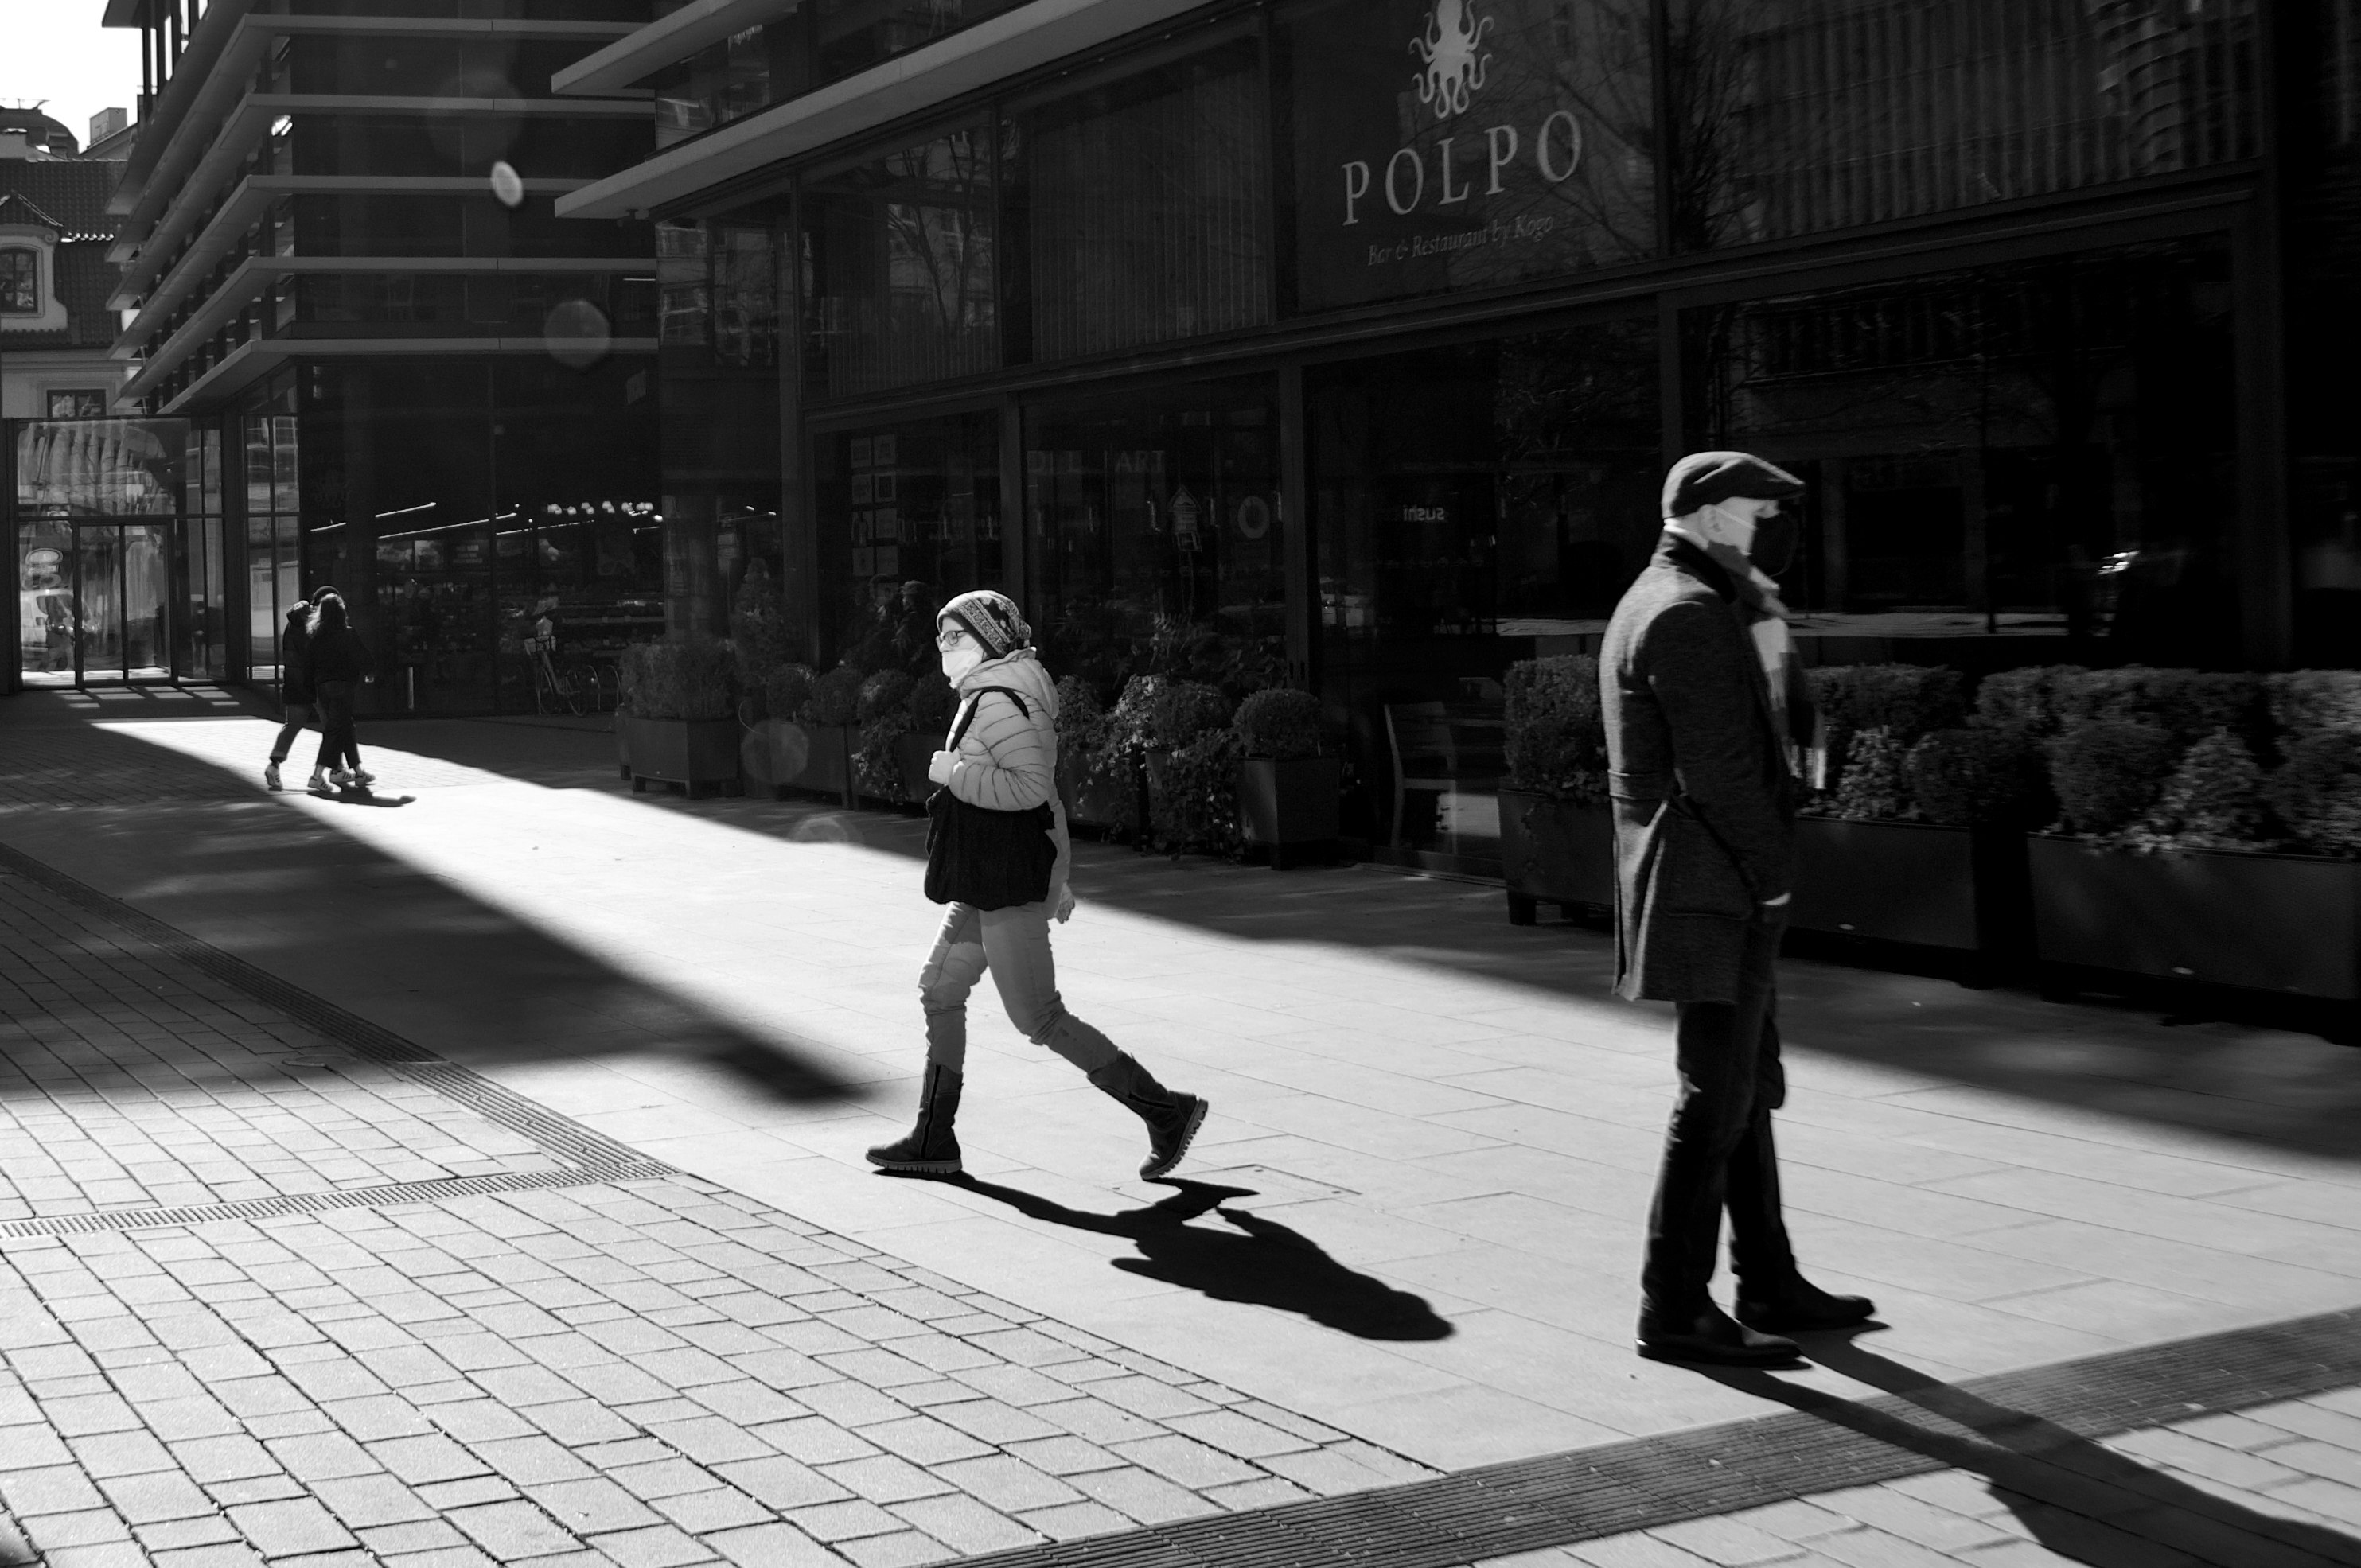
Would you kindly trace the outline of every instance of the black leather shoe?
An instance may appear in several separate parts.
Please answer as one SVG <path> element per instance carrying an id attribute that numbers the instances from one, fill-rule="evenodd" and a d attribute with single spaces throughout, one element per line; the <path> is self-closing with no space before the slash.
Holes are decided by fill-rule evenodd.
<path id="1" fill-rule="evenodd" d="M 1639 1354 L 1647 1359 L 1742 1366 L 1788 1365 L 1801 1359 L 1798 1346 L 1791 1340 L 1749 1329 L 1716 1307 L 1709 1306 L 1693 1318 L 1671 1319 L 1642 1311 L 1636 1343 Z"/>
<path id="2" fill-rule="evenodd" d="M 1827 1292 L 1795 1275 L 1774 1291 L 1763 1297 L 1750 1297 L 1742 1288 L 1735 1307 L 1738 1321 L 1748 1327 L 1782 1333 L 1833 1330 L 1856 1326 L 1874 1316 L 1874 1304 L 1869 1298 Z"/>

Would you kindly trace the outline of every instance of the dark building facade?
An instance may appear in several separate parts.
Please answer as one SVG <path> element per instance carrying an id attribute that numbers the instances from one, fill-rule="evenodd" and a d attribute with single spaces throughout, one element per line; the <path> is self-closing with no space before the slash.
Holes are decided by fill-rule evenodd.
<path id="1" fill-rule="evenodd" d="M 2005 664 L 2072 659 L 2255 666 L 2354 660 L 2361 560 L 2349 377 L 2361 10 L 2352 0 L 1268 0 L 1264 3 L 789 5 L 781 0 L 694 0 L 559 73 L 561 92 L 653 91 L 657 148 L 647 160 L 558 200 L 562 215 L 651 218 L 661 234 L 664 388 L 734 377 L 730 506 L 777 507 L 785 579 L 813 657 L 835 659 L 898 584 L 1002 587 L 1027 604 L 1055 666 L 1112 685 L 1148 668 L 1312 685 L 1353 732 L 1365 776 L 1383 779 L 1385 703 L 1485 694 L 1512 659 L 1587 646 L 1656 534 L 1656 477 L 1682 449 L 1743 445 L 1809 477 L 1806 545 L 1787 582 L 1809 657 Z M 752 458 L 776 430 L 776 481 Z"/>
<path id="2" fill-rule="evenodd" d="M 648 0 L 112 0 L 107 23 L 143 29 L 148 74 L 139 136 L 116 190 L 116 343 L 138 441 L 57 431 L 37 439 L 113 454 L 172 496 L 183 579 L 205 580 L 211 598 L 171 608 L 166 674 L 266 681 L 275 676 L 280 620 L 296 597 L 324 584 L 340 588 L 380 659 L 379 711 L 484 711 L 533 705 L 525 641 L 554 609 L 581 642 L 605 648 L 663 631 L 664 572 L 657 488 L 655 256 L 646 222 L 560 222 L 554 200 L 645 157 L 652 136 L 645 99 L 552 95 L 551 74 L 647 20 Z M 108 503 L 84 496 L 52 507 L 80 516 Z"/>

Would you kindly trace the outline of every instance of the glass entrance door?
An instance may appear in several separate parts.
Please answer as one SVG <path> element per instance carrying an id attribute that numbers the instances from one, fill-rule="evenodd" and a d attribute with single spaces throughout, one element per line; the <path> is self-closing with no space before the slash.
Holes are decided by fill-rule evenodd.
<path id="1" fill-rule="evenodd" d="M 75 621 L 75 673 L 77 684 L 170 680 L 170 524 L 85 522 L 75 526 L 74 563 L 80 613 Z"/>

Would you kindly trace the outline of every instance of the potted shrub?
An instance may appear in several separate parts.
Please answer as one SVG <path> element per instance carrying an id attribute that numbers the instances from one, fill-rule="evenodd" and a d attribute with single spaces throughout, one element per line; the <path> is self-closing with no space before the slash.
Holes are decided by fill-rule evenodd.
<path id="1" fill-rule="evenodd" d="M 898 741 L 910 731 L 911 722 L 907 703 L 916 684 L 909 674 L 896 669 L 884 669 L 864 677 L 858 689 L 855 705 L 858 741 L 851 762 L 856 794 L 895 806 L 905 801 L 905 788 Z"/>
<path id="2" fill-rule="evenodd" d="M 934 751 L 942 748 L 957 713 L 959 697 L 939 669 L 917 679 L 906 699 L 907 726 L 895 740 L 895 759 L 904 799 L 922 806 L 935 788 L 927 773 Z"/>
<path id="3" fill-rule="evenodd" d="M 2361 674 L 2310 671 L 2268 679 L 2165 670 L 2091 672 L 2047 751 L 2059 822 L 2029 842 L 2038 955 L 2048 963 L 2346 1002 L 2361 999 Z"/>
<path id="4" fill-rule="evenodd" d="M 635 791 L 643 792 L 650 782 L 678 784 L 692 799 L 709 786 L 736 791 L 740 776 L 732 653 L 727 642 L 697 637 L 633 645 L 625 651 L 620 669 L 622 699 L 616 726 Z"/>
<path id="5" fill-rule="evenodd" d="M 765 672 L 761 682 L 744 693 L 739 707 L 741 732 L 740 740 L 741 773 L 749 786 L 774 795 L 781 783 L 781 749 L 776 737 L 782 716 L 796 713 L 807 700 L 816 674 L 807 665 L 789 663 L 774 665 Z"/>
<path id="6" fill-rule="evenodd" d="M 1061 683 L 1061 762 L 1070 726 L 1074 738 L 1077 770 L 1073 793 L 1068 796 L 1079 819 L 1141 841 L 1147 833 L 1149 817 L 1147 759 L 1156 745 L 1156 708 L 1171 682 L 1162 675 L 1144 674 L 1128 678 L 1115 707 L 1093 721 L 1076 717 L 1066 706 L 1062 695 L 1068 688 Z"/>
<path id="7" fill-rule="evenodd" d="M 1236 751 L 1233 784 L 1244 842 L 1269 847 L 1272 868 L 1283 870 L 1291 854 L 1307 847 L 1331 845 L 1338 837 L 1342 759 L 1322 754 L 1322 711 L 1319 697 L 1306 691 L 1272 687 L 1250 693 L 1241 703 L 1231 725 Z"/>
<path id="8" fill-rule="evenodd" d="M 1948 667 L 1880 664 L 1821 667 L 1807 674 L 1819 721 L 1818 744 L 1807 752 L 1807 779 L 1815 786 L 1797 822 L 1795 898 L 1788 919 L 1791 931 L 1869 938 L 1966 954 L 1982 947 L 1974 838 L 1969 822 L 1931 821 L 1916 797 L 1913 763 L 1930 735 L 1948 736 L 1922 755 L 1930 771 L 1977 744 L 1954 736 L 1965 714 L 1963 676 Z"/>
<path id="9" fill-rule="evenodd" d="M 765 705 L 769 714 L 747 738 L 747 748 L 762 752 L 760 774 L 774 795 L 790 788 L 829 794 L 851 806 L 853 730 L 862 674 L 843 666 L 818 676 L 805 666 L 786 666 L 766 684 Z"/>
<path id="10" fill-rule="evenodd" d="M 1241 844 L 1235 789 L 1236 739 L 1231 728 L 1233 706 L 1218 686 L 1200 682 L 1167 681 L 1158 689 L 1137 742 L 1145 757 L 1148 799 L 1148 841 L 1175 854 L 1190 849 L 1218 854 L 1234 854 Z"/>
<path id="11" fill-rule="evenodd" d="M 1572 909 L 1611 908 L 1615 900 L 1612 817 L 1608 799 L 1606 746 L 1596 658 L 1568 654 L 1511 664 L 1503 681 L 1506 775 L 1499 795 L 1503 870 L 1510 923 L 1532 924 L 1543 901 Z"/>
<path id="12" fill-rule="evenodd" d="M 1058 681 L 1059 711 L 1056 725 L 1059 741 L 1058 783 L 1071 824 L 1108 829 L 1136 822 L 1139 791 L 1128 757 L 1116 755 L 1111 718 L 1084 677 L 1071 675 Z"/>

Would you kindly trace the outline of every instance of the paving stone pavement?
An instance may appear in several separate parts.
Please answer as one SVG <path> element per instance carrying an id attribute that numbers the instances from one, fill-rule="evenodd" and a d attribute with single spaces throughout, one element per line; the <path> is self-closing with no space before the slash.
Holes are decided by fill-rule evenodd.
<path id="1" fill-rule="evenodd" d="M 906 919 L 859 854 L 904 825 L 764 803 L 620 800 L 593 736 L 548 746 L 493 725 L 372 729 L 452 753 L 384 752 L 415 815 L 269 800 L 233 773 L 262 729 L 244 719 L 123 732 L 9 727 L 0 776 L 0 838 L 159 910 L 683 1170 L 424 1203 L 370 1202 L 368 1189 L 439 1177 L 551 1175 L 552 1151 L 401 1074 L 330 1054 L 330 1038 L 22 880 L 0 876 L 0 1017 L 12 1028 L 0 1080 L 0 1503 L 49 1563 L 904 1562 L 1060 1541 L 1061 1563 L 1192 1513 L 1242 1520 L 1318 1493 L 1354 1498 L 1473 1460 L 1730 1421 L 1773 1394 L 1631 1361 L 1627 1251 L 1661 1114 L 1662 1039 L 1645 1014 L 1575 1008 L 1531 981 L 1537 963 L 1596 965 L 1578 936 L 1487 927 L 1464 943 L 1468 891 L 1341 872 L 1271 883 L 1085 848 L 1093 919 L 1060 930 L 1060 958 L 1086 1013 L 1211 1084 L 1218 1104 L 1190 1205 L 1108 1213 L 1086 1171 L 1137 1156 L 1091 1094 L 989 1019 L 975 1048 L 1000 1093 L 977 1107 L 973 1185 L 891 1183 L 860 1171 L 857 1147 L 906 1114 Z M 1809 1247 L 1900 1310 L 1876 1344 L 1943 1378 L 2361 1299 L 2348 1072 L 2323 1051 L 2214 1029 L 2146 1036 L 2088 1013 L 1797 965 L 1800 1033 L 1885 1029 L 1926 1003 L 1917 1058 L 1797 1054 L 1791 1197 Z M 1527 1554 L 1533 1563 L 2176 1564 L 2276 1568 L 2361 1563 L 2361 1413 L 2350 1390 L 2217 1410 L 2060 1452 L 1914 1474 Z M 787 1044 L 831 1079 L 761 1100 L 642 986 L 569 995 L 547 968 L 465 970 L 503 930 L 458 887 L 610 958 L 611 927 L 678 992 L 729 1000 L 752 1040 Z M 1387 944 L 1338 952 L 1234 938 L 1373 911 Z M 1213 1255 L 1268 1262 L 1304 1249 L 1318 1266 L 1282 1292 L 1228 1296 Z M 1416 1302 L 1420 1332 L 1322 1319 L 1323 1289 Z M 792 1008 L 746 1003 L 752 951 L 774 952 Z M 1779 1387 L 1857 1396 L 1836 1356 Z M 1947 1053 L 2003 1069 L 1964 1087 L 1924 1069 Z M 210 1204 L 218 1218 L 124 1226 L 143 1209 Z M 253 1213 L 228 1205 L 324 1197 L 356 1206 Z M 544 1012 L 533 1053 L 501 1055 L 502 1036 Z M 293 897 L 346 946 L 309 948 Z M 572 832 L 572 859 L 535 865 L 531 852 Z M 693 853 L 697 886 L 664 880 Z"/>
<path id="2" fill-rule="evenodd" d="M 0 1239 L 0 1497 L 29 1547 L 54 1563 L 911 1563 L 1375 1486 L 1433 1472 L 1382 1450 L 690 1177 L 413 1203 Z M 389 1072 L 347 1059 L 329 1084 L 290 1062 L 335 1045 L 20 875 L 0 882 L 0 1108 L 10 1218 L 140 1217 L 142 1211 L 555 1163 L 514 1134 Z"/>

